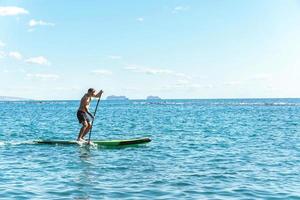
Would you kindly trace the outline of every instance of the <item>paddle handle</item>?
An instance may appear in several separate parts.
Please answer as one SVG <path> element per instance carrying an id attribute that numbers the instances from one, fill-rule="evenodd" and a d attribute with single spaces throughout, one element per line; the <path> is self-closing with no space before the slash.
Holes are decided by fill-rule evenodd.
<path id="1" fill-rule="evenodd" d="M 90 143 L 91 135 L 93 126 L 93 122 L 94 122 L 96 116 L 97 110 L 100 100 L 101 96 L 100 96 L 97 102 L 97 103 L 94 113 L 94 118 L 93 118 L 90 130 L 89 134 L 88 143 L 89 145 Z"/>

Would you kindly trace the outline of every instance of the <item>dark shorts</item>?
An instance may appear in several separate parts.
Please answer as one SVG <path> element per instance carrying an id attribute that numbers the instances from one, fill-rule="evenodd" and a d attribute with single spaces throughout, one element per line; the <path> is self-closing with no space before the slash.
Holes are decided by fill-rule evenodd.
<path id="1" fill-rule="evenodd" d="M 78 110 L 77 113 L 77 118 L 79 122 L 79 123 L 83 123 L 85 121 L 90 122 L 88 123 L 92 122 L 93 118 L 89 113 L 81 111 L 82 110 Z"/>

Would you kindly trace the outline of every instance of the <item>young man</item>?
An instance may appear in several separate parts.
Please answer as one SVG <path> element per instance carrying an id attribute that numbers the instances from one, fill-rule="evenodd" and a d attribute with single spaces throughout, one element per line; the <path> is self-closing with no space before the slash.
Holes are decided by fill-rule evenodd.
<path id="1" fill-rule="evenodd" d="M 77 140 L 78 141 L 80 141 L 84 140 L 85 135 L 88 133 L 91 128 L 91 124 L 94 118 L 94 116 L 89 112 L 89 108 L 92 97 L 95 97 L 100 98 L 103 92 L 101 89 L 98 94 L 96 94 L 96 90 L 92 88 L 90 88 L 86 94 L 81 99 L 79 108 L 77 112 L 77 116 L 79 123 L 83 124 L 82 125 L 82 129 L 81 127 Z"/>

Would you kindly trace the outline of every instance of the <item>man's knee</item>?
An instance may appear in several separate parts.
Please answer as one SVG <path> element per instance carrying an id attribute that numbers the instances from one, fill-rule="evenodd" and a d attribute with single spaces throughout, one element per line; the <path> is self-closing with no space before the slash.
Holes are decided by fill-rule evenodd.
<path id="1" fill-rule="evenodd" d="M 92 127 L 91 123 L 88 123 L 88 128 L 90 129 Z"/>
<path id="2" fill-rule="evenodd" d="M 88 124 L 85 120 L 82 124 L 82 127 L 86 129 L 87 128 L 89 127 L 89 122 Z"/>

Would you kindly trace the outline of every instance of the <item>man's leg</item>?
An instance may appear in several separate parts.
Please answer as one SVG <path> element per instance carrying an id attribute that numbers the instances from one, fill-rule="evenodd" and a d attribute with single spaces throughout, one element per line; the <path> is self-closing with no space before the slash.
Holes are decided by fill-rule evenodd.
<path id="1" fill-rule="evenodd" d="M 81 139 L 83 139 L 90 130 L 91 129 L 91 125 L 90 122 L 87 123 L 88 125 L 83 134 Z"/>
<path id="2" fill-rule="evenodd" d="M 82 128 L 81 128 L 78 136 L 77 141 L 81 141 L 79 140 L 82 139 L 84 134 L 86 130 L 89 126 L 87 122 L 88 121 L 84 121 L 83 123 L 82 121 Z"/>

